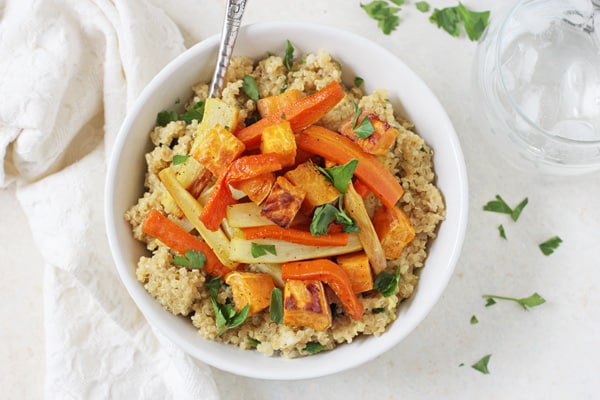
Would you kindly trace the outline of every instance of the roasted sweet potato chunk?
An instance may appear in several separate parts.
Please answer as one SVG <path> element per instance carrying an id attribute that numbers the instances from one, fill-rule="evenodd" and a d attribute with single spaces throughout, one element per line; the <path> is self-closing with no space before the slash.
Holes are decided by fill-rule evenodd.
<path id="1" fill-rule="evenodd" d="M 340 194 L 336 188 L 317 170 L 312 162 L 308 162 L 298 165 L 296 168 L 285 173 L 285 177 L 296 186 L 302 189 L 307 193 L 302 204 L 301 211 L 308 215 L 312 213 L 317 206 L 336 201 Z"/>
<path id="2" fill-rule="evenodd" d="M 218 123 L 217 125 L 208 131 L 204 136 L 200 146 L 194 151 L 193 156 L 199 163 L 203 165 L 214 175 L 219 178 L 232 161 L 239 157 L 245 149 L 245 145 L 234 135 L 227 129 Z"/>
<path id="3" fill-rule="evenodd" d="M 382 155 L 386 153 L 395 140 L 399 132 L 396 128 L 394 128 L 388 123 L 379 119 L 374 113 L 361 113 L 356 121 L 353 116 L 345 120 L 339 127 L 339 132 L 345 136 L 351 139 L 361 147 L 366 152 L 375 155 Z M 368 118 L 374 130 L 369 136 L 362 138 L 356 131 L 356 127 L 366 118 Z"/>
<path id="4" fill-rule="evenodd" d="M 198 128 L 191 152 L 193 154 L 203 145 L 204 139 L 204 135 L 217 125 L 233 130 L 238 126 L 239 120 L 239 109 L 226 103 L 222 99 L 210 98 L 205 100 L 204 112 L 201 123 Z"/>
<path id="5" fill-rule="evenodd" d="M 376 210 L 373 219 L 373 224 L 382 246 L 387 259 L 395 259 L 399 257 L 403 249 L 415 236 L 415 232 L 414 227 L 410 219 L 403 210 L 396 206 L 389 208 L 382 206 Z"/>
<path id="6" fill-rule="evenodd" d="M 302 189 L 295 186 L 283 176 L 278 176 L 262 206 L 261 214 L 280 226 L 287 228 L 299 211 L 306 194 Z"/>
<path id="7" fill-rule="evenodd" d="M 235 271 L 228 274 L 225 281 L 231 288 L 236 309 L 238 311 L 249 304 L 249 315 L 255 314 L 269 307 L 271 293 L 275 286 L 272 278 L 269 274 L 263 273 L 247 272 Z"/>
<path id="8" fill-rule="evenodd" d="M 352 284 L 352 288 L 355 293 L 362 293 L 373 289 L 373 280 L 368 256 L 363 252 L 359 252 L 346 255 L 338 256 L 336 260 L 338 265 L 344 269 L 348 275 Z"/>
<path id="9" fill-rule="evenodd" d="M 317 331 L 323 331 L 329 328 L 332 322 L 332 316 L 330 307 L 326 299 L 324 288 L 322 282 L 317 280 L 289 280 L 285 282 L 283 304 L 283 323 L 287 325 L 301 327 L 309 327 Z"/>
<path id="10" fill-rule="evenodd" d="M 283 167 L 290 166 L 295 163 L 296 151 L 296 143 L 294 134 L 288 121 L 283 121 L 281 122 L 267 127 L 263 130 L 262 134 L 260 147 L 261 153 L 275 153 L 279 155 Z"/>

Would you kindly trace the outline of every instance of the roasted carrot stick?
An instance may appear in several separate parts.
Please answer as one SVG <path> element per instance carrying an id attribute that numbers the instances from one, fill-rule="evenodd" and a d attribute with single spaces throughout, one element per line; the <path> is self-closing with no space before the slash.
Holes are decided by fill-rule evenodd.
<path id="1" fill-rule="evenodd" d="M 365 309 L 353 290 L 351 281 L 344 269 L 334 262 L 328 259 L 313 259 L 315 260 L 300 261 L 284 263 L 281 270 L 283 280 L 319 280 L 325 283 L 331 287 L 342 303 L 347 312 L 353 319 L 358 320 L 362 318 Z"/>
<path id="2" fill-rule="evenodd" d="M 356 144 L 349 139 L 329 129 L 316 125 L 312 125 L 300 133 L 297 137 L 297 147 L 321 156 L 340 165 L 344 164 L 353 159 L 358 159 L 358 164 L 354 173 L 387 207 L 393 207 L 403 194 L 403 188 L 395 178 L 375 156 L 366 153 Z"/>
<path id="3" fill-rule="evenodd" d="M 186 231 L 159 211 L 153 208 L 146 216 L 142 224 L 142 231 L 147 234 L 159 240 L 167 246 L 183 256 L 187 250 L 192 250 L 202 252 L 206 258 L 206 262 L 203 270 L 208 274 L 214 276 L 224 276 L 233 270 L 222 264 L 211 248 L 203 241 Z"/>
<path id="4" fill-rule="evenodd" d="M 283 240 L 288 242 L 312 246 L 345 246 L 348 242 L 349 234 L 344 232 L 332 233 L 326 235 L 314 236 L 308 231 L 290 228 L 284 228 L 277 225 L 265 225 L 261 226 L 242 228 L 242 232 L 247 240 L 268 238 L 269 239 L 276 239 Z"/>
<path id="5" fill-rule="evenodd" d="M 237 137 L 245 144 L 248 149 L 257 148 L 260 143 L 261 136 L 263 129 L 270 125 L 286 120 L 290 122 L 292 129 L 295 133 L 300 131 L 315 123 L 334 107 L 345 95 L 343 89 L 340 84 L 336 82 L 332 82 L 320 90 L 282 108 L 279 113 L 269 114 L 255 123 L 240 130 L 236 133 Z"/>

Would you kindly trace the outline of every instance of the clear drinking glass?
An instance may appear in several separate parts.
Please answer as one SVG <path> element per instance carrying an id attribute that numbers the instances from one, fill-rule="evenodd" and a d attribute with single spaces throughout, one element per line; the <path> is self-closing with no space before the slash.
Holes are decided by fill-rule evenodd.
<path id="1" fill-rule="evenodd" d="M 477 113 L 483 120 L 482 133 L 489 136 L 498 150 L 517 166 L 546 173 L 568 175 L 588 172 L 600 169 L 600 0 L 519 0 L 502 14 L 492 15 L 489 25 L 477 48 L 474 67 L 474 85 Z"/>

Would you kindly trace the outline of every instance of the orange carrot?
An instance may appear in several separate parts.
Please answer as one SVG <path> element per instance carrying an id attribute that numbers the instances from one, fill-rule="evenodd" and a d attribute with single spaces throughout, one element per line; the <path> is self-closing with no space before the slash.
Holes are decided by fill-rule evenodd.
<path id="1" fill-rule="evenodd" d="M 280 114 L 282 109 L 287 106 L 299 100 L 303 95 L 301 91 L 297 89 L 291 89 L 276 95 L 260 98 L 257 102 L 257 108 L 262 118 L 268 115 L 273 115 Z"/>
<path id="2" fill-rule="evenodd" d="M 248 149 L 255 148 L 259 146 L 263 129 L 270 125 L 275 124 L 284 120 L 289 121 L 293 131 L 298 132 L 306 128 L 315 123 L 320 119 L 336 105 L 343 98 L 345 94 L 340 84 L 336 82 L 332 82 L 320 90 L 282 108 L 280 113 L 270 114 L 255 123 L 244 128 L 236 133 L 237 137 L 245 144 Z"/>
<path id="3" fill-rule="evenodd" d="M 297 137 L 297 144 L 299 148 L 321 156 L 340 165 L 344 164 L 353 159 L 358 159 L 358 164 L 354 173 L 387 207 L 393 207 L 403 194 L 403 188 L 396 179 L 375 156 L 365 153 L 358 145 L 342 135 L 321 126 L 313 125 L 301 132 Z"/>
<path id="4" fill-rule="evenodd" d="M 142 231 L 147 234 L 159 240 L 167 246 L 183 256 L 187 250 L 192 250 L 202 252 L 206 258 L 206 262 L 203 270 L 208 274 L 214 276 L 224 276 L 233 270 L 222 264 L 211 248 L 205 242 L 186 231 L 159 211 L 153 208 L 146 216 L 142 224 Z"/>
<path id="5" fill-rule="evenodd" d="M 334 262 L 328 259 L 316 259 L 311 260 L 283 263 L 281 271 L 283 281 L 290 280 L 319 280 L 330 286 L 342 303 L 348 314 L 355 320 L 360 320 L 364 313 L 364 307 L 354 292 L 352 286 L 349 276 L 344 269 Z"/>
<path id="6" fill-rule="evenodd" d="M 284 228 L 277 225 L 266 225 L 262 226 L 242 228 L 242 232 L 247 240 L 268 238 L 282 240 L 293 243 L 311 246 L 345 246 L 348 242 L 349 234 L 344 232 L 334 233 L 318 236 L 314 236 L 308 231 L 290 228 Z"/>
<path id="7" fill-rule="evenodd" d="M 232 162 L 218 179 L 214 186 L 200 215 L 200 219 L 207 228 L 213 231 L 217 230 L 222 221 L 226 216 L 226 210 L 228 206 L 236 203 L 229 187 L 229 183 L 250 179 L 269 172 L 273 172 L 282 168 L 277 154 L 271 153 L 267 153 L 240 157 Z"/>

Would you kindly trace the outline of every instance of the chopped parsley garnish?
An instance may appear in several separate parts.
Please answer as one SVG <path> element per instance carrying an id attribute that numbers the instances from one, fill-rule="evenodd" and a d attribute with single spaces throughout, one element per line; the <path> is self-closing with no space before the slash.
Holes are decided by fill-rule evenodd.
<path id="1" fill-rule="evenodd" d="M 172 165 L 178 165 L 183 163 L 191 156 L 187 155 L 180 155 L 178 154 L 173 156 Z"/>
<path id="2" fill-rule="evenodd" d="M 460 27 L 461 21 L 469 40 L 478 41 L 488 24 L 490 11 L 478 12 L 470 10 L 461 3 L 454 7 L 448 7 L 434 10 L 430 17 L 430 21 L 456 38 L 460 35 Z"/>
<path id="3" fill-rule="evenodd" d="M 274 288 L 271 293 L 269 311 L 270 315 L 270 319 L 274 322 L 281 324 L 283 320 L 283 308 L 282 291 L 278 288 Z"/>
<path id="4" fill-rule="evenodd" d="M 178 119 L 178 114 L 174 111 L 170 111 L 164 110 L 166 111 L 162 111 L 157 114 L 156 124 L 157 126 L 164 127 L 173 121 L 177 121 Z"/>
<path id="5" fill-rule="evenodd" d="M 528 204 L 528 198 L 524 198 L 513 210 L 504 200 L 500 195 L 496 195 L 496 200 L 490 200 L 487 204 L 483 206 L 483 210 L 488 211 L 507 214 L 511 216 L 512 220 L 516 222 L 525 206 Z"/>
<path id="6" fill-rule="evenodd" d="M 355 102 L 354 105 L 354 117 L 352 123 L 352 129 L 356 134 L 360 138 L 366 138 L 372 135 L 375 130 L 370 120 L 366 115 L 359 123 L 358 120 L 362 112 L 362 111 Z"/>
<path id="7" fill-rule="evenodd" d="M 354 87 L 358 88 L 363 85 L 364 81 L 364 79 L 358 76 L 357 75 L 354 79 Z"/>
<path id="8" fill-rule="evenodd" d="M 205 101 L 197 102 L 182 114 L 180 115 L 179 119 L 187 123 L 185 124 L 190 124 L 194 120 L 201 122 L 203 118 L 204 113 Z"/>
<path id="9" fill-rule="evenodd" d="M 325 346 L 317 342 L 307 342 L 306 347 L 305 346 L 304 351 L 311 354 L 315 354 L 320 352 L 324 350 Z"/>
<path id="10" fill-rule="evenodd" d="M 425 1 L 419 1 L 415 3 L 415 7 L 420 11 L 424 13 L 429 11 L 430 7 L 429 3 Z"/>
<path id="11" fill-rule="evenodd" d="M 198 251 L 190 250 L 186 250 L 185 256 L 178 255 L 174 256 L 173 261 L 173 265 L 186 267 L 193 269 L 203 269 L 206 262 L 206 257 L 204 253 Z"/>
<path id="12" fill-rule="evenodd" d="M 385 308 L 381 307 L 376 307 L 378 308 L 374 308 L 371 310 L 373 314 L 383 313 L 385 310 Z"/>
<path id="13" fill-rule="evenodd" d="M 539 247 L 543 254 L 547 256 L 551 254 L 559 247 L 560 243 L 562 243 L 562 239 L 558 236 L 554 236 L 540 244 Z"/>
<path id="14" fill-rule="evenodd" d="M 470 319 L 470 324 L 473 325 L 477 324 L 479 322 L 476 316 L 474 315 L 472 315 Z"/>
<path id="15" fill-rule="evenodd" d="M 491 354 L 488 354 L 472 365 L 470 366 L 474 369 L 484 374 L 489 374 L 488 365 L 489 361 L 491 357 Z"/>
<path id="16" fill-rule="evenodd" d="M 217 336 L 221 335 L 228 330 L 236 327 L 242 324 L 247 319 L 249 311 L 249 304 L 247 304 L 238 312 L 236 312 L 234 305 L 228 303 L 222 304 L 217 301 L 218 293 L 221 283 L 220 278 L 216 277 L 207 283 L 206 285 L 209 292 L 215 315 L 217 330 Z"/>
<path id="17" fill-rule="evenodd" d="M 294 54 L 295 50 L 293 45 L 290 40 L 286 40 L 286 47 L 284 59 L 284 64 L 286 67 L 288 71 L 295 71 L 293 68 L 293 62 Z"/>
<path id="18" fill-rule="evenodd" d="M 256 349 L 261 343 L 260 341 L 250 336 L 247 336 L 247 339 L 250 344 L 250 348 L 252 349 Z"/>
<path id="19" fill-rule="evenodd" d="M 251 244 L 251 253 L 254 258 L 257 258 L 262 256 L 268 253 L 275 255 L 277 255 L 276 249 L 275 245 L 261 244 L 253 242 Z"/>
<path id="20" fill-rule="evenodd" d="M 321 167 L 317 165 L 314 165 L 334 186 L 340 193 L 345 194 L 346 192 L 347 186 L 351 179 L 358 164 L 358 160 L 352 159 L 346 163 L 342 165 L 338 165 L 328 168 Z"/>
<path id="21" fill-rule="evenodd" d="M 383 0 L 375 0 L 365 4 L 360 3 L 360 7 L 373 19 L 377 21 L 377 26 L 381 29 L 384 34 L 388 35 L 398 27 L 400 20 L 397 14 L 400 10 L 400 8 L 391 6 L 389 3 Z M 393 3 L 398 4 L 395 0 Z"/>
<path id="22" fill-rule="evenodd" d="M 395 293 L 398 286 L 400 275 L 400 269 L 399 267 L 393 275 L 389 273 L 384 271 L 380 273 L 377 276 L 374 281 L 374 289 L 378 291 L 385 297 L 390 297 Z"/>
<path id="23" fill-rule="evenodd" d="M 243 90 L 249 98 L 256 102 L 260 98 L 258 86 L 256 80 L 250 75 L 246 74 L 243 79 L 242 86 Z"/>
<path id="24" fill-rule="evenodd" d="M 331 204 L 325 204 L 316 208 L 310 226 L 310 231 L 313 236 L 326 235 L 328 232 L 329 225 L 334 221 L 342 226 L 342 230 L 347 233 L 358 232 L 359 229 L 355 222 L 341 206 L 342 200 L 341 202 L 342 196 L 340 196 L 339 207 L 337 208 Z"/>
<path id="25" fill-rule="evenodd" d="M 495 304 L 495 300 L 504 300 L 511 301 L 515 302 L 519 304 L 526 310 L 529 308 L 541 305 L 541 304 L 545 303 L 545 299 L 537 293 L 535 293 L 530 296 L 523 298 L 517 298 L 487 294 L 482 296 L 483 298 L 487 299 L 486 307 Z"/>
<path id="26" fill-rule="evenodd" d="M 505 231 L 505 230 L 502 224 L 501 223 L 498 227 L 499 234 L 501 238 L 506 239 L 507 239 L 507 237 Z"/>

